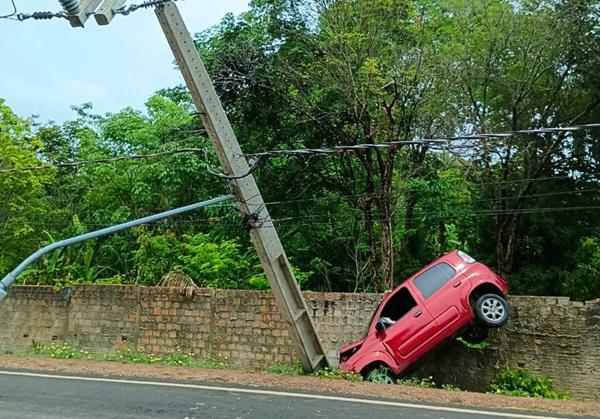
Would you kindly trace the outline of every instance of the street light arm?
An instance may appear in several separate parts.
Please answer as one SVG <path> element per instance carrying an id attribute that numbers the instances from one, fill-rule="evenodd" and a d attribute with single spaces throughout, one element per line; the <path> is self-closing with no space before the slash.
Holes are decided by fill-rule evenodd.
<path id="1" fill-rule="evenodd" d="M 0 283 L 0 301 L 6 297 L 8 289 L 15 281 L 18 276 L 30 265 L 46 254 L 63 247 L 111 234 L 137 226 L 154 222 L 170 217 L 192 211 L 201 208 L 220 203 L 235 198 L 231 195 L 224 196 L 178 208 L 157 214 L 120 224 L 67 239 L 52 243 L 40 249 L 31 255 L 22 262 L 12 271 L 4 277 Z"/>

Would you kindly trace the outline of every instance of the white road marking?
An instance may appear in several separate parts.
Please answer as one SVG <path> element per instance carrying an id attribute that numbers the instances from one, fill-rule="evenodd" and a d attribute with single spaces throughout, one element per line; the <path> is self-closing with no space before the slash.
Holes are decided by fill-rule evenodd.
<path id="1" fill-rule="evenodd" d="M 557 417 L 491 411 L 430 405 L 365 399 L 324 395 L 318 394 L 310 394 L 254 389 L 231 387 L 225 387 L 178 383 L 145 381 L 121 379 L 69 376 L 35 373 L 4 371 L 0 370 L 0 375 L 33 377 L 79 381 L 86 381 L 108 383 L 113 383 L 180 388 L 250 394 L 277 396 L 281 397 L 304 398 L 333 401 L 347 402 L 383 406 L 398 407 L 425 410 L 492 416 L 511 418 L 528 419 L 565 419 Z"/>

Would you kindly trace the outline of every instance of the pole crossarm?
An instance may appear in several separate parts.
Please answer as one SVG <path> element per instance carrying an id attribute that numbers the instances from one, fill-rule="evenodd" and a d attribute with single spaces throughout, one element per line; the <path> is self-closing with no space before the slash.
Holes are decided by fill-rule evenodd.
<path id="1" fill-rule="evenodd" d="M 231 195 L 224 196 L 182 207 L 113 226 L 49 244 L 35 252 L 18 265 L 15 269 L 5 276 L 0 283 L 0 300 L 4 299 L 7 295 L 8 288 L 12 285 L 18 276 L 30 265 L 46 254 L 54 250 L 114 233 L 137 226 L 154 222 L 177 215 L 220 203 L 235 198 Z"/>
<path id="2" fill-rule="evenodd" d="M 82 0 L 78 13 L 68 14 L 67 17 L 72 27 L 84 27 L 85 23 L 91 15 L 93 15 L 96 9 L 100 4 L 103 0 Z"/>
<path id="3" fill-rule="evenodd" d="M 125 0 L 105 0 L 94 15 L 97 24 L 102 25 L 108 25 L 116 15 L 116 11 L 122 7 L 125 3 Z"/>
<path id="4" fill-rule="evenodd" d="M 241 211 L 245 214 L 245 226 L 249 233 L 269 282 L 279 310 L 288 324 L 292 341 L 305 370 L 310 371 L 329 365 L 329 360 L 310 316 L 303 296 L 297 283 L 277 232 L 274 228 L 265 229 L 257 228 L 261 222 L 272 221 L 258 187 L 250 172 L 250 168 L 206 69 L 176 5 L 173 1 L 168 1 L 157 6 L 155 12 L 175 57 L 209 137 L 215 148 L 220 162 L 224 169 L 233 192 L 240 204 Z"/>

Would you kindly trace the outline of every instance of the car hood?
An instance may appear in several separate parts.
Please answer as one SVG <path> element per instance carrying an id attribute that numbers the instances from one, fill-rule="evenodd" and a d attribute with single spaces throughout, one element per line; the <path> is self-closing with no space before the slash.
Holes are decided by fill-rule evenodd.
<path id="1" fill-rule="evenodd" d="M 339 353 L 343 353 L 363 344 L 366 339 L 366 337 L 362 339 L 346 345 L 341 348 L 340 347 Z"/>

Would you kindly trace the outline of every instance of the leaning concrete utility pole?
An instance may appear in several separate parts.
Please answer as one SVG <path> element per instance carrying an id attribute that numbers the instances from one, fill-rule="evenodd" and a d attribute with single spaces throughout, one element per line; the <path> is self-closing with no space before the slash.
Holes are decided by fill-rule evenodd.
<path id="1" fill-rule="evenodd" d="M 228 176 L 232 190 L 240 204 L 242 212 L 246 215 L 246 225 L 272 289 L 279 310 L 288 324 L 294 346 L 305 370 L 311 371 L 330 364 L 311 317 L 308 313 L 307 306 L 293 273 L 280 240 L 258 188 L 229 121 L 202 61 L 177 7 L 173 0 L 157 6 L 155 12 L 185 80 L 209 137 L 216 149 L 218 157 Z M 262 223 L 269 225 L 261 229 Z"/>

